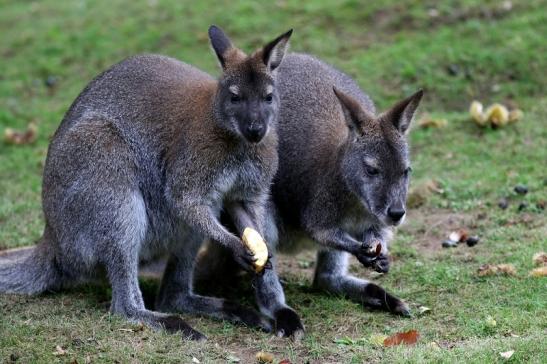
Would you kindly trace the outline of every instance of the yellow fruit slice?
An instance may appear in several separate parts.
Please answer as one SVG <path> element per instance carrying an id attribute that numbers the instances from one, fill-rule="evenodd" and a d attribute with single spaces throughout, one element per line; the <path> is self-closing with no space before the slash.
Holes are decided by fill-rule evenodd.
<path id="1" fill-rule="evenodd" d="M 481 126 L 485 126 L 488 120 L 487 119 L 483 113 L 483 106 L 480 102 L 476 101 L 473 101 L 470 106 L 470 107 L 469 111 L 472 118 L 477 124 Z"/>
<path id="2" fill-rule="evenodd" d="M 495 103 L 490 106 L 485 112 L 486 118 L 489 121 L 495 126 L 503 126 L 507 124 L 509 120 L 509 112 L 505 106 L 499 103 Z"/>
<path id="3" fill-rule="evenodd" d="M 258 274 L 263 270 L 266 263 L 268 259 L 268 251 L 267 246 L 261 235 L 255 230 L 249 227 L 246 227 L 243 232 L 242 240 L 246 246 L 253 254 L 256 260 L 254 264 L 255 266 L 255 270 Z"/>

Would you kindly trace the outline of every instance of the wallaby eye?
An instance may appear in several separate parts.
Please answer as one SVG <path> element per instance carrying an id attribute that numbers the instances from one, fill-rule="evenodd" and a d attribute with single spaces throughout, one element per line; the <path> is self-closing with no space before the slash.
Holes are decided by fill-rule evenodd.
<path id="1" fill-rule="evenodd" d="M 240 96 L 239 96 L 235 94 L 231 94 L 231 96 L 230 100 L 232 104 L 235 104 L 240 102 L 241 100 Z"/>
<path id="2" fill-rule="evenodd" d="M 264 99 L 267 103 L 271 103 L 273 100 L 273 95 L 274 94 L 270 93 L 269 94 L 268 93 Z"/>
<path id="3" fill-rule="evenodd" d="M 365 167 L 365 171 L 367 175 L 372 176 L 377 176 L 379 173 L 379 169 L 371 166 L 366 165 Z"/>

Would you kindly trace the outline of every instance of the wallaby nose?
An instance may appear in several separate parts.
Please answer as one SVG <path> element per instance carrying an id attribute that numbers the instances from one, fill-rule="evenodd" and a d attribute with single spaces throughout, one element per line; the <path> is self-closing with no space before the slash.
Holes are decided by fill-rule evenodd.
<path id="1" fill-rule="evenodd" d="M 406 211 L 402 208 L 391 208 L 391 206 L 388 210 L 388 216 L 395 222 L 396 222 L 400 221 L 403 216 L 405 215 Z"/>
<path id="2" fill-rule="evenodd" d="M 265 126 L 259 123 L 253 123 L 247 127 L 244 134 L 247 140 L 253 143 L 257 143 L 264 137 L 266 130 Z"/>

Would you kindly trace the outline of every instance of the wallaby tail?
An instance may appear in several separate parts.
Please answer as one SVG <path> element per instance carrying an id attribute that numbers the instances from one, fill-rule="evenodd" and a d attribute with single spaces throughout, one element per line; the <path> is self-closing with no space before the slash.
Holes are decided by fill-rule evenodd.
<path id="1" fill-rule="evenodd" d="M 15 249 L 10 251 L 0 252 L 0 293 L 36 294 L 41 293 L 49 289 L 57 288 L 60 284 L 60 275 L 55 266 L 53 251 L 46 244 L 40 243 L 38 245 L 30 248 Z"/>

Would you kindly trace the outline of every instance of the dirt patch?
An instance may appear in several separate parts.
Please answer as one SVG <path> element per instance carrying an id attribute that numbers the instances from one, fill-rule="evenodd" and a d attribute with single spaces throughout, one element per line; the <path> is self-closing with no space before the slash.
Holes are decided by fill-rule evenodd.
<path id="1" fill-rule="evenodd" d="M 410 211 L 405 224 L 399 230 L 404 233 L 410 235 L 414 238 L 413 245 L 420 253 L 426 256 L 430 256 L 442 249 L 441 244 L 443 240 L 447 239 L 450 232 L 464 228 L 473 234 L 472 230 L 477 226 L 476 222 L 480 216 L 476 216 L 472 214 L 459 213 L 447 210 L 416 209 Z"/>

